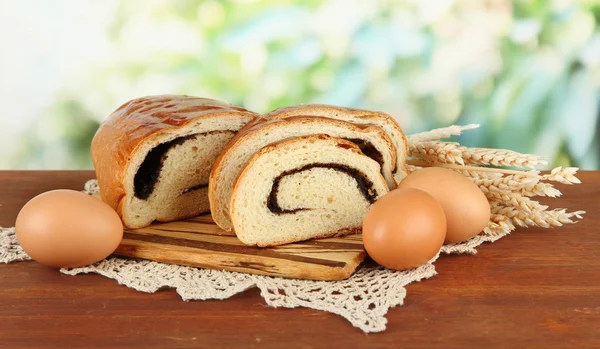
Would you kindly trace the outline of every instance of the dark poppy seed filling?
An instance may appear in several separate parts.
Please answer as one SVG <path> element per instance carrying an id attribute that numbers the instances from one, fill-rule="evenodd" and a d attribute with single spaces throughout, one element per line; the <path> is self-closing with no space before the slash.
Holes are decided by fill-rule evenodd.
<path id="1" fill-rule="evenodd" d="M 233 131 L 224 130 L 220 131 L 214 131 L 194 134 L 177 138 L 168 142 L 160 144 L 150 151 L 139 168 L 134 178 L 134 196 L 142 200 L 146 200 L 150 197 L 154 190 L 164 163 L 167 157 L 166 154 L 170 149 L 202 135 L 222 133 L 236 133 Z M 181 194 L 200 189 L 207 186 L 208 186 L 207 182 L 183 190 Z"/>
<path id="2" fill-rule="evenodd" d="M 379 163 L 383 168 L 384 160 L 382 155 L 373 145 L 373 144 L 366 140 L 360 139 L 345 139 L 357 145 L 365 155 Z"/>
<path id="3" fill-rule="evenodd" d="M 365 174 L 358 170 L 342 164 L 332 163 L 312 163 L 298 168 L 285 171 L 275 178 L 273 182 L 272 188 L 267 200 L 267 207 L 271 212 L 279 215 L 284 214 L 288 214 L 311 209 L 309 208 L 282 209 L 279 205 L 277 196 L 281 179 L 287 176 L 315 168 L 326 168 L 341 172 L 350 176 L 356 181 L 358 188 L 366 200 L 371 204 L 375 202 L 377 198 L 377 194 L 374 188 L 374 184 Z"/>
<path id="4" fill-rule="evenodd" d="M 208 186 L 208 183 L 204 183 L 206 184 L 201 184 L 182 190 L 180 195 L 183 195 L 187 193 L 205 188 L 209 187 Z"/>

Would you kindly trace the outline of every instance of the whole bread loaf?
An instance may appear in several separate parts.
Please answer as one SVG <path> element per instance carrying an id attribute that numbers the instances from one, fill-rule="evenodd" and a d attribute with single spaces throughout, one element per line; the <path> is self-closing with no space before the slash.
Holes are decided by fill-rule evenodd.
<path id="1" fill-rule="evenodd" d="M 147 226 L 155 220 L 165 222 L 191 217 L 210 210 L 207 191 L 209 174 L 215 159 L 232 137 L 247 123 L 258 115 L 245 109 L 211 99 L 177 95 L 160 95 L 134 99 L 122 105 L 101 125 L 92 142 L 91 153 L 100 189 L 101 199 L 115 209 L 127 227 L 136 228 Z"/>

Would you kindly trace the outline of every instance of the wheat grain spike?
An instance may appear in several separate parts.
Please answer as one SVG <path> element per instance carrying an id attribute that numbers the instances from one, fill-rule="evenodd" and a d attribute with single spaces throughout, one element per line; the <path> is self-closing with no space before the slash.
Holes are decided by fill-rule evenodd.
<path id="1" fill-rule="evenodd" d="M 409 144 L 415 144 L 420 142 L 437 140 L 451 137 L 461 135 L 463 131 L 468 130 L 479 128 L 480 124 L 470 124 L 463 126 L 453 125 L 448 127 L 440 128 L 435 129 L 411 135 L 407 137 Z"/>

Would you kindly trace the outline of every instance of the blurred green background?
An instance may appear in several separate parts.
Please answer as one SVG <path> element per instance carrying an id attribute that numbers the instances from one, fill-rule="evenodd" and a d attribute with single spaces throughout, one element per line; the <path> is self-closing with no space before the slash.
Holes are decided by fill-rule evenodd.
<path id="1" fill-rule="evenodd" d="M 482 123 L 482 127 L 460 138 L 465 145 L 504 148 L 551 157 L 551 166 L 564 165 L 600 170 L 599 114 L 600 94 L 600 1 L 488 0 L 365 1 L 139 0 L 5 0 L 0 3 L 0 140 L 0 169 L 71 169 L 92 168 L 88 147 L 99 124 L 124 101 L 144 95 L 172 93 L 210 97 L 237 104 L 261 113 L 286 105 L 317 102 L 379 110 L 394 115 L 408 134 L 450 124 Z"/>

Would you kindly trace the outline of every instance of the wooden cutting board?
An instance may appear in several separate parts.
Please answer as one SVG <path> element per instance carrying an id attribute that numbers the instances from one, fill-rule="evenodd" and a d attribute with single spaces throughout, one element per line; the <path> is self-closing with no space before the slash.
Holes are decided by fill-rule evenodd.
<path id="1" fill-rule="evenodd" d="M 126 229 L 121 244 L 114 253 L 115 255 L 145 259 L 168 263 L 248 273 L 293 278 L 319 280 L 341 280 L 349 277 L 363 260 L 366 255 L 360 234 L 350 235 L 345 237 L 314 240 L 268 248 L 262 248 L 246 246 L 232 233 L 225 232 L 216 225 L 209 214 L 186 220 L 167 223 L 155 223 L 148 227 L 139 229 Z"/>

